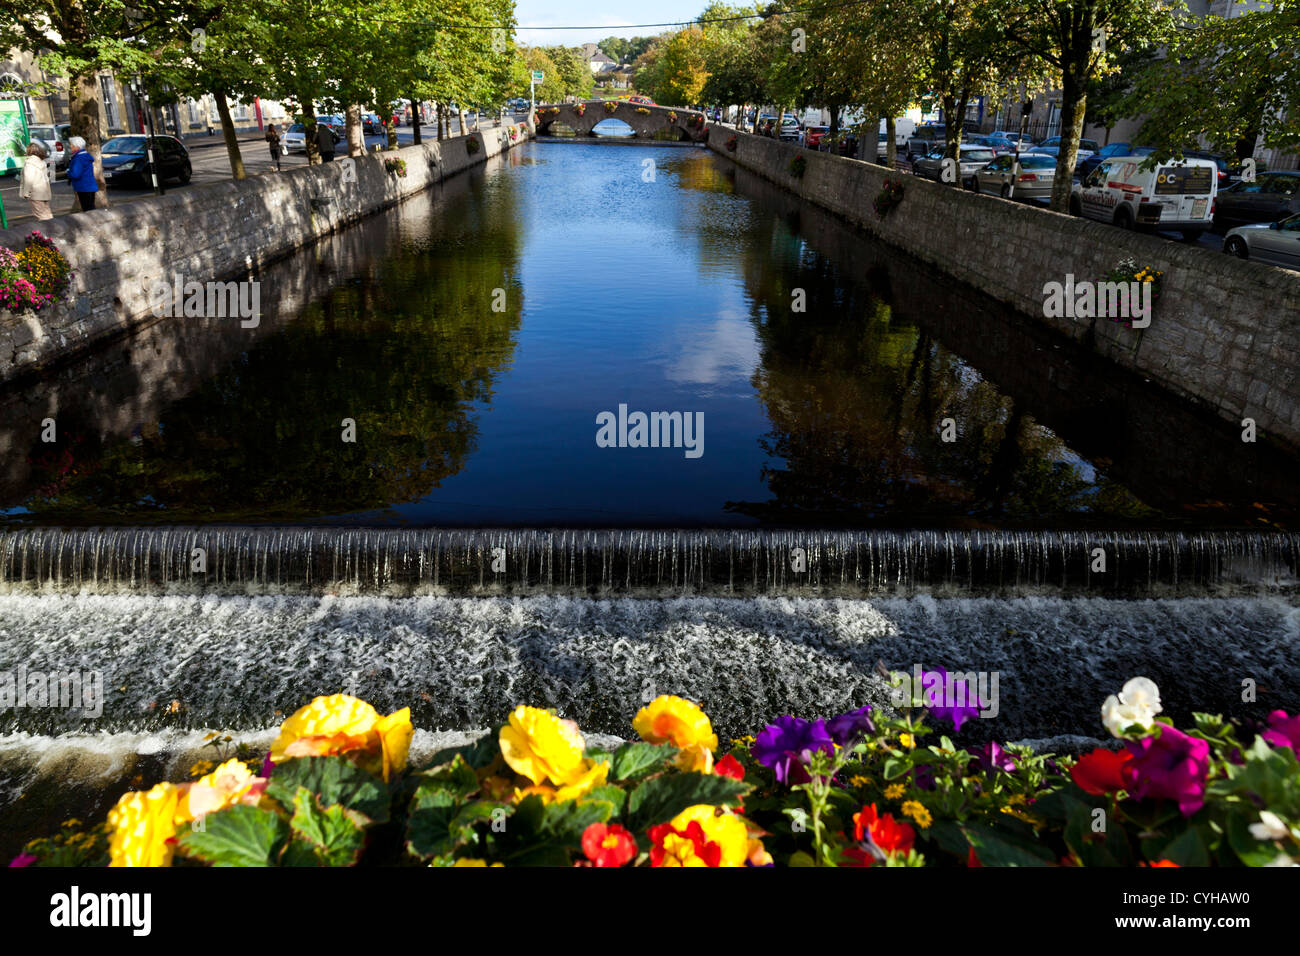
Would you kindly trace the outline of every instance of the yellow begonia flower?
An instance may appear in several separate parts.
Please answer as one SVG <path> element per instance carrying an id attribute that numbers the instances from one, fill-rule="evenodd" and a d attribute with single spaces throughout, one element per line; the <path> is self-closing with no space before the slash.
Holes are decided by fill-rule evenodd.
<path id="1" fill-rule="evenodd" d="M 726 811 L 719 813 L 716 807 L 709 805 L 694 805 L 682 811 L 672 819 L 671 824 L 674 829 L 684 831 L 693 820 L 699 822 L 708 841 L 718 844 L 721 849 L 721 858 L 718 865 L 722 867 L 743 867 L 752 852 L 748 829 L 742 819 Z M 676 865 L 702 865 L 699 863 L 680 863 Z"/>
<path id="2" fill-rule="evenodd" d="M 676 767 L 684 772 L 694 772 L 708 774 L 713 772 L 713 751 L 702 743 L 680 751 L 674 761 Z"/>
<path id="3" fill-rule="evenodd" d="M 240 803 L 256 804 L 265 788 L 267 781 L 251 772 L 242 761 L 232 758 L 198 781 L 178 787 L 180 792 L 176 812 L 176 821 L 178 825 L 197 820 L 209 813 L 218 811 Z"/>
<path id="4" fill-rule="evenodd" d="M 685 750 L 703 746 L 711 752 L 717 749 L 718 739 L 706 714 L 695 703 L 670 695 L 661 695 L 639 711 L 633 721 L 633 729 L 646 741 L 653 744 L 671 743 L 675 747 Z"/>
<path id="5" fill-rule="evenodd" d="M 174 847 L 173 839 L 176 833 L 176 813 L 180 792 L 178 787 L 169 783 L 161 783 L 147 791 L 134 791 L 123 795 L 108 814 L 110 867 L 165 867 L 171 864 Z"/>
<path id="6" fill-rule="evenodd" d="M 454 863 L 453 868 L 462 867 L 481 867 L 486 868 L 488 865 L 485 860 L 473 858 L 460 858 Z M 503 867 L 503 863 L 498 862 L 491 864 L 491 867 Z"/>
<path id="7" fill-rule="evenodd" d="M 590 770 L 584 758 L 585 742 L 573 721 L 565 721 L 544 710 L 520 705 L 512 712 L 499 734 L 499 744 L 503 759 L 517 773 L 536 784 L 547 782 L 562 786 L 570 785 Z"/>
<path id="8" fill-rule="evenodd" d="M 377 769 L 386 781 L 405 768 L 413 731 L 408 707 L 382 718 L 369 703 L 342 693 L 327 697 L 319 697 L 297 711 L 282 724 L 280 732 L 271 749 L 271 760 L 276 764 L 295 757 L 337 755 L 359 751 L 373 754 L 379 758 Z"/>

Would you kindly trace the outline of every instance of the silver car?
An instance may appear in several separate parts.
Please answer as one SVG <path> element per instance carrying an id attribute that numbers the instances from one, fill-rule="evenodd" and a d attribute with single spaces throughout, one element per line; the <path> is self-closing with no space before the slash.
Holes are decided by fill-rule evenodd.
<path id="1" fill-rule="evenodd" d="M 1057 162 L 1056 157 L 1040 153 L 1023 153 L 1017 158 L 1012 152 L 999 156 L 974 174 L 971 188 L 978 193 L 1025 201 L 1050 201 Z"/>
<path id="2" fill-rule="evenodd" d="M 1260 223 L 1241 226 L 1227 231 L 1222 251 L 1246 259 L 1251 259 L 1294 270 L 1300 271 L 1300 215 L 1295 215 L 1276 223 Z"/>
<path id="3" fill-rule="evenodd" d="M 988 146 L 961 145 L 959 155 L 960 182 L 966 186 L 977 171 L 995 159 L 995 153 Z M 943 165 L 946 153 L 940 146 L 928 154 L 925 158 L 917 160 L 913 165 L 913 173 L 938 182 L 943 182 Z"/>
<path id="4" fill-rule="evenodd" d="M 64 170 L 71 152 L 70 147 L 71 128 L 69 124 L 57 124 L 53 125 L 34 125 L 29 127 L 29 140 L 40 141 L 45 149 L 48 163 L 60 171 Z"/>

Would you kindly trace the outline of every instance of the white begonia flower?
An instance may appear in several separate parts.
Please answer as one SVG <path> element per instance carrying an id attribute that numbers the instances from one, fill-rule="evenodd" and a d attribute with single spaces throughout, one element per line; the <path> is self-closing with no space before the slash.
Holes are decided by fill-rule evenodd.
<path id="1" fill-rule="evenodd" d="M 1300 866 L 1300 864 L 1285 854 L 1281 854 L 1272 861 L 1266 864 L 1265 867 L 1293 867 Z"/>
<path id="2" fill-rule="evenodd" d="M 1144 677 L 1135 677 L 1126 683 L 1118 696 L 1110 695 L 1103 704 L 1101 711 L 1103 724 L 1116 737 L 1123 737 L 1125 729 L 1136 724 L 1148 731 L 1154 726 L 1154 716 L 1162 710 L 1157 684 Z"/>
<path id="3" fill-rule="evenodd" d="M 1260 814 L 1260 822 L 1249 825 L 1250 834 L 1256 839 L 1261 841 L 1278 840 L 1283 839 L 1290 835 L 1290 829 L 1277 815 L 1270 811 L 1264 809 Z"/>

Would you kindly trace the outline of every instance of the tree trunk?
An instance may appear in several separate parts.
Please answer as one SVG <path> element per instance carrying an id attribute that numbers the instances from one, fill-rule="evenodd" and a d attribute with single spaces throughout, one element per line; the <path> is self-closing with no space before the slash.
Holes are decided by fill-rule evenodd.
<path id="1" fill-rule="evenodd" d="M 351 158 L 365 154 L 365 143 L 360 104 L 353 104 L 348 106 L 345 113 L 346 123 L 346 134 L 348 154 Z"/>
<path id="2" fill-rule="evenodd" d="M 304 111 L 303 118 L 305 142 L 305 152 L 309 165 L 319 165 L 322 161 L 319 148 L 316 142 L 316 135 L 317 127 L 314 110 L 314 101 L 305 97 L 302 101 Z"/>
<path id="3" fill-rule="evenodd" d="M 101 136 L 99 122 L 99 105 L 97 81 L 94 72 L 72 76 L 69 83 L 69 103 L 71 135 L 82 137 L 86 142 L 86 150 L 95 162 L 95 173 L 98 190 L 95 203 L 96 208 L 108 208 L 106 184 L 103 178 L 101 158 Z M 74 204 L 74 209 L 80 208 Z"/>
<path id="4" fill-rule="evenodd" d="M 897 156 L 896 133 L 896 122 L 893 115 L 886 117 L 886 164 L 888 168 L 892 169 L 896 168 Z"/>
<path id="5" fill-rule="evenodd" d="M 246 178 L 246 173 L 226 95 L 223 91 L 214 90 L 212 94 L 216 103 L 221 124 L 223 137 L 228 154 L 233 179 L 240 180 Z"/>
<path id="6" fill-rule="evenodd" d="M 445 137 L 444 125 L 445 107 L 440 101 L 435 108 L 435 125 L 437 133 L 437 140 L 442 141 Z"/>
<path id="7" fill-rule="evenodd" d="M 463 136 L 467 135 L 469 131 L 467 121 L 467 116 L 465 111 L 462 107 L 459 111 L 459 135 Z"/>
<path id="8" fill-rule="evenodd" d="M 1076 72 L 1080 65 L 1073 62 L 1063 73 L 1061 108 L 1060 148 L 1055 172 L 1050 206 L 1055 211 L 1067 213 L 1072 189 L 1072 179 L 1078 152 L 1079 142 L 1082 132 L 1086 107 L 1086 85 Z"/>
<path id="9" fill-rule="evenodd" d="M 409 101 L 411 106 L 412 120 L 413 143 L 419 146 L 422 142 L 421 119 L 418 101 L 413 97 L 409 97 Z"/>
<path id="10" fill-rule="evenodd" d="M 385 110 L 386 116 L 384 126 L 386 134 L 386 148 L 391 149 L 396 149 L 398 145 L 396 123 L 392 113 L 392 107 L 390 106 Z"/>

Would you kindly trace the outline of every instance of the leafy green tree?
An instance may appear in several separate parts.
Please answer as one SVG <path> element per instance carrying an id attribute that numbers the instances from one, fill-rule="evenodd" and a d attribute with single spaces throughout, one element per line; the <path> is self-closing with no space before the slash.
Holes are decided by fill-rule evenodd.
<path id="1" fill-rule="evenodd" d="M 1293 149 L 1300 145 L 1300 75 L 1295 54 L 1300 48 L 1300 4 L 1293 0 L 1276 0 L 1272 4 L 1225 18 L 1212 14 L 1179 30 L 1166 55 L 1152 61 L 1133 78 L 1132 88 L 1116 107 L 1124 115 L 1144 117 L 1139 137 L 1163 153 L 1179 153 L 1203 137 L 1215 149 L 1244 159 L 1253 156 L 1257 142 L 1264 148 Z"/>
<path id="2" fill-rule="evenodd" d="M 1085 118 L 1089 85 L 1096 78 L 1114 70 L 1118 56 L 1127 50 L 1155 47 L 1172 39 L 1184 7 L 1181 0 L 992 0 L 1005 43 L 1048 64 L 1061 91 L 1061 139 L 1051 203 L 1053 210 L 1068 211 L 1072 177 Z"/>

